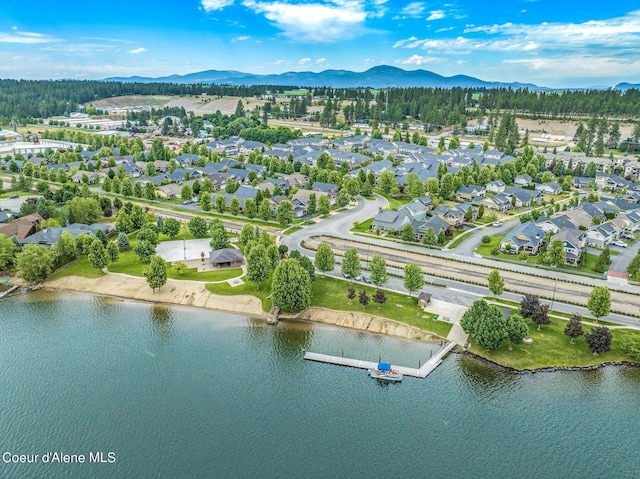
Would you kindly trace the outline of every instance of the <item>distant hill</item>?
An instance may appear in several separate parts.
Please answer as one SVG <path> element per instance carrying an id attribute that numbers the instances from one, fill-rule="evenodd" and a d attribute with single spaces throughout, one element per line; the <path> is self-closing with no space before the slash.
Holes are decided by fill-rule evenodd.
<path id="1" fill-rule="evenodd" d="M 635 89 L 640 90 L 640 84 L 632 84 L 625 82 L 617 84 L 614 88 L 614 89 L 622 91 L 626 91 L 630 89 Z"/>
<path id="2" fill-rule="evenodd" d="M 234 71 L 211 70 L 182 75 L 174 75 L 154 78 L 144 77 L 110 77 L 103 81 L 111 81 L 149 83 L 153 82 L 185 84 L 203 83 L 207 84 L 256 85 L 264 84 L 288 86 L 313 87 L 356 88 L 361 87 L 384 88 L 388 86 L 401 88 L 414 87 L 449 88 L 455 87 L 490 88 L 510 87 L 515 89 L 526 88 L 533 90 L 551 90 L 534 84 L 489 82 L 473 77 L 462 75 L 447 77 L 425 70 L 405 70 L 390 66 L 377 66 L 363 72 L 356 72 L 345 70 L 326 70 L 318 73 L 310 72 L 288 72 L 280 74 L 259 75 Z"/>

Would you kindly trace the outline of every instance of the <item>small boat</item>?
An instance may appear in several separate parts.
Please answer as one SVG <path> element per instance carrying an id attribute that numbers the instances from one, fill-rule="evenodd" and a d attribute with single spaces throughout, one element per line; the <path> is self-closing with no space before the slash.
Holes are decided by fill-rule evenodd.
<path id="1" fill-rule="evenodd" d="M 376 379 L 390 381 L 401 381 L 403 376 L 401 372 L 397 370 L 392 368 L 390 363 L 378 363 L 377 367 L 368 371 L 371 377 Z"/>

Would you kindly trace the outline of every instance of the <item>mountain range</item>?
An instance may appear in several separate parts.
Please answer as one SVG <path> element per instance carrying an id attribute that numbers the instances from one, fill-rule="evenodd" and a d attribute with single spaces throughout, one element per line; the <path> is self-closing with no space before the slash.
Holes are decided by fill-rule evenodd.
<path id="1" fill-rule="evenodd" d="M 366 87 L 375 88 L 397 87 L 401 88 L 416 87 L 447 88 L 458 87 L 481 88 L 528 88 L 532 90 L 550 90 L 533 84 L 494 82 L 484 81 L 474 77 L 463 75 L 447 77 L 425 70 L 404 70 L 396 67 L 383 65 L 374 67 L 363 72 L 356 72 L 345 70 L 327 70 L 320 72 L 288 72 L 280 74 L 259 75 L 230 70 L 226 71 L 210 70 L 182 75 L 174 75 L 153 78 L 136 76 L 128 77 L 110 77 L 103 81 L 111 81 L 149 83 L 153 82 L 183 84 L 191 84 L 200 83 L 207 84 L 250 85 L 269 85 L 311 87 L 356 88 Z"/>

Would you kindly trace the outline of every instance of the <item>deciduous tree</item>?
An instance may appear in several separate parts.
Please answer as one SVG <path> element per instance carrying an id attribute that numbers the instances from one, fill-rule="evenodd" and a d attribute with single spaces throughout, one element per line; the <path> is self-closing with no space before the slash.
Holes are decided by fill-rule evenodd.
<path id="1" fill-rule="evenodd" d="M 506 320 L 506 325 L 509 338 L 513 344 L 521 344 L 526 336 L 528 335 L 528 326 L 525 319 L 517 313 L 513 312 Z"/>
<path id="2" fill-rule="evenodd" d="M 573 313 L 571 317 L 564 330 L 564 334 L 570 337 L 570 343 L 573 345 L 574 339 L 584 334 L 582 326 L 582 316 L 577 313 Z"/>
<path id="3" fill-rule="evenodd" d="M 341 269 L 343 275 L 352 279 L 355 277 L 360 275 L 362 270 L 358 252 L 357 248 L 348 248 L 345 252 L 343 258 Z"/>
<path id="4" fill-rule="evenodd" d="M 492 350 L 497 349 L 508 336 L 507 326 L 502 312 L 496 305 L 490 305 L 485 301 L 481 299 L 474 302 L 470 308 L 464 313 L 461 319 L 460 324 L 465 332 L 473 337 L 477 342 L 481 346 L 488 350 Z"/>
<path id="5" fill-rule="evenodd" d="M 612 336 L 608 328 L 603 326 L 592 328 L 590 332 L 585 334 L 585 340 L 589 348 L 595 356 L 596 355 L 609 351 L 611 348 Z"/>
<path id="6" fill-rule="evenodd" d="M 417 264 L 413 263 L 407 263 L 404 268 L 404 276 L 403 283 L 405 288 L 409 291 L 410 297 L 412 293 L 419 290 L 423 287 L 425 282 L 423 274 L 421 268 Z"/>
<path id="7" fill-rule="evenodd" d="M 315 267 L 324 274 L 331 271 L 335 268 L 335 257 L 333 252 L 328 244 L 324 243 L 319 243 L 315 256 Z"/>
<path id="8" fill-rule="evenodd" d="M 534 311 L 531 317 L 531 319 L 534 323 L 538 325 L 537 331 L 539 331 L 542 325 L 548 325 L 552 323 L 548 315 L 549 305 L 547 304 L 539 304 Z"/>
<path id="9" fill-rule="evenodd" d="M 371 282 L 377 286 L 380 286 L 387 283 L 389 279 L 386 266 L 386 260 L 380 255 L 374 255 L 371 260 L 369 265 L 370 275 Z"/>
<path id="10" fill-rule="evenodd" d="M 607 316 L 610 312 L 611 306 L 611 296 L 609 288 L 606 286 L 596 286 L 590 293 L 587 303 L 587 307 L 596 319 L 596 323 L 600 318 Z"/>
<path id="11" fill-rule="evenodd" d="M 154 255 L 150 257 L 150 266 L 148 270 L 144 271 L 144 275 L 149 285 L 155 294 L 156 289 L 159 289 L 167 283 L 167 267 L 165 262 L 159 255 Z"/>
<path id="12" fill-rule="evenodd" d="M 103 244 L 100 240 L 96 239 L 90 244 L 89 248 L 87 258 L 90 264 L 96 269 L 101 270 L 107 265 L 108 259 L 105 248 Z"/>
<path id="13" fill-rule="evenodd" d="M 55 258 L 51 250 L 42 245 L 36 245 L 28 244 L 23 247 L 21 252 L 17 253 L 16 258 L 16 268 L 27 282 L 37 283 L 42 282 L 50 275 L 53 270 Z"/>
<path id="14" fill-rule="evenodd" d="M 267 280 L 271 271 L 271 265 L 264 246 L 259 244 L 252 248 L 247 257 L 247 279 L 252 282 L 256 283 L 256 289 L 259 289 L 261 283 Z"/>
<path id="15" fill-rule="evenodd" d="M 503 293 L 505 284 L 504 279 L 500 274 L 499 270 L 495 269 L 488 275 L 488 287 L 490 291 L 494 296 L 498 296 Z"/>
<path id="16" fill-rule="evenodd" d="M 298 311 L 309 307 L 311 300 L 311 282 L 307 271 L 294 259 L 284 259 L 276 268 L 273 275 L 271 297 L 274 305 L 285 311 Z"/>

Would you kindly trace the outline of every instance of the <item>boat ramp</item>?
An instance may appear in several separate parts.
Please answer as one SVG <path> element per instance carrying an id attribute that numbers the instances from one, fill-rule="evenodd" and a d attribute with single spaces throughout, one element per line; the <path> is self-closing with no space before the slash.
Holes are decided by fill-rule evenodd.
<path id="1" fill-rule="evenodd" d="M 424 379 L 443 361 L 444 356 L 456 346 L 456 342 L 448 342 L 423 365 L 419 368 L 412 368 L 394 365 L 393 367 L 404 375 Z M 378 362 L 365 361 L 337 356 L 332 356 L 324 354 L 304 351 L 304 359 L 318 362 L 369 370 L 377 368 Z"/>

